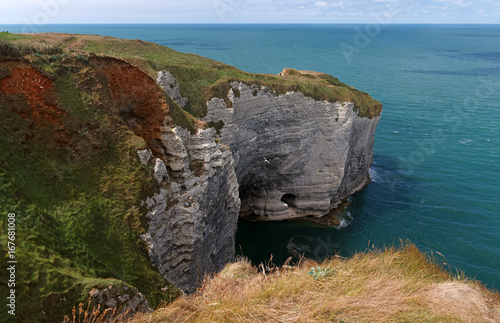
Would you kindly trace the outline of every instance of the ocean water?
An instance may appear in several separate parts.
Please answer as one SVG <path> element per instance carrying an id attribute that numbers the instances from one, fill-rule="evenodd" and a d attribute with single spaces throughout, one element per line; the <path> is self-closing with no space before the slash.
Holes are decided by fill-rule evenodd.
<path id="1" fill-rule="evenodd" d="M 334 75 L 344 82 L 368 93 L 384 104 L 384 110 L 377 130 L 374 151 L 374 163 L 371 170 L 372 184 L 351 198 L 351 202 L 342 213 L 343 221 L 340 227 L 321 227 L 308 222 L 262 223 L 239 222 L 236 249 L 257 263 L 268 260 L 272 253 L 274 263 L 279 264 L 298 253 L 317 259 L 331 256 L 334 250 L 345 256 L 374 247 L 400 245 L 402 241 L 409 240 L 453 272 L 459 269 L 495 289 L 500 290 L 500 25 L 152 25 L 49 25 L 38 27 L 39 31 L 96 34 L 151 41 L 185 52 L 206 56 L 254 73 L 278 73 L 285 67 L 321 71 Z M 0 30 L 21 31 L 24 26 L 0 25 Z"/>

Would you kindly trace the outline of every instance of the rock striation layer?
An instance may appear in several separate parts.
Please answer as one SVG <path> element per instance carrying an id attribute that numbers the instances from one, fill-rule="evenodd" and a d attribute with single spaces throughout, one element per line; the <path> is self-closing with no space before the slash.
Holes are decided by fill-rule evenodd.
<path id="1" fill-rule="evenodd" d="M 207 101 L 207 116 L 202 120 L 210 124 L 222 125 L 220 129 L 198 127 L 195 133 L 174 124 L 168 115 L 149 145 L 153 151 L 148 149 L 138 152 L 141 162 L 153 166 L 153 177 L 161 189 L 144 202 L 147 208 L 148 232 L 141 237 L 147 242 L 149 254 L 153 262 L 167 279 L 186 292 L 194 292 L 206 274 L 221 270 L 226 263 L 233 260 L 237 217 L 274 221 L 310 217 L 319 218 L 334 210 L 343 200 L 369 183 L 368 170 L 372 162 L 372 150 L 375 131 L 379 118 L 359 117 L 352 102 L 338 102 L 318 101 L 295 90 L 279 96 L 268 87 L 231 81 L 226 98 L 213 97 Z M 160 71 L 156 81 L 180 107 L 188 102 L 180 94 L 180 86 L 169 71 Z"/>
<path id="2" fill-rule="evenodd" d="M 375 131 L 379 118 L 359 117 L 352 102 L 338 102 L 318 101 L 295 90 L 279 95 L 268 87 L 231 81 L 226 98 L 213 97 L 207 101 L 207 114 L 203 121 L 223 126 L 219 129 L 198 127 L 194 133 L 172 122 L 170 115 L 166 114 L 164 123 L 156 128 L 154 137 L 145 129 L 134 130 L 138 133 L 144 132 L 150 148 L 137 153 L 141 162 L 153 166 L 153 177 L 160 189 L 143 203 L 147 207 L 148 231 L 141 237 L 147 242 L 150 258 L 167 279 L 186 292 L 193 293 L 201 282 L 205 274 L 219 271 L 234 258 L 235 233 L 238 217 L 272 221 L 309 217 L 319 218 L 334 210 L 343 200 L 369 183 L 368 170 L 372 162 L 372 150 Z M 156 81 L 180 107 L 187 102 L 180 94 L 180 86 L 169 71 L 160 71 Z M 140 121 L 127 121 L 133 126 Z"/>
<path id="3" fill-rule="evenodd" d="M 274 221 L 305 217 L 321 217 L 333 210 L 348 196 L 358 191 L 369 183 L 368 171 L 372 161 L 372 152 L 375 130 L 380 117 L 362 118 L 356 114 L 353 102 L 337 102 L 317 101 L 298 92 L 288 92 L 283 95 L 278 95 L 267 87 L 247 84 L 240 82 L 231 82 L 228 97 L 233 104 L 230 108 L 222 98 L 212 98 L 207 104 L 207 116 L 203 119 L 208 122 L 222 122 L 223 126 L 219 136 L 220 140 L 229 146 L 235 160 L 235 169 L 240 189 L 240 197 L 242 201 L 240 216 L 246 218 Z"/>

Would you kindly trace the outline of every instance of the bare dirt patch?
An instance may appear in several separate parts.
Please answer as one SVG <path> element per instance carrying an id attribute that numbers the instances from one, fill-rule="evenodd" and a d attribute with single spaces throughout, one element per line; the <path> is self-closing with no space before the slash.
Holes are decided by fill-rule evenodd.
<path id="1" fill-rule="evenodd" d="M 2 68 L 9 71 L 9 76 L 0 80 L 0 93 L 8 96 L 17 97 L 15 101 L 19 101 L 19 96 L 23 97 L 27 105 L 22 104 L 8 107 L 22 117 L 31 121 L 30 127 L 46 128 L 54 131 L 54 140 L 60 145 L 67 144 L 68 133 L 63 124 L 62 119 L 67 113 L 57 107 L 57 96 L 54 89 L 54 82 L 40 72 L 29 64 L 24 62 L 14 61 L 16 62 L 5 62 L 1 64 Z"/>

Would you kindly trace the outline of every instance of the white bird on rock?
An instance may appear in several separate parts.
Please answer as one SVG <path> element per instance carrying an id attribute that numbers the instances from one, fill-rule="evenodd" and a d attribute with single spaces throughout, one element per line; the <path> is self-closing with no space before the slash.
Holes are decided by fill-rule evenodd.
<path id="1" fill-rule="evenodd" d="M 264 158 L 264 162 L 268 163 L 269 164 L 271 163 L 264 157 L 262 158 Z"/>

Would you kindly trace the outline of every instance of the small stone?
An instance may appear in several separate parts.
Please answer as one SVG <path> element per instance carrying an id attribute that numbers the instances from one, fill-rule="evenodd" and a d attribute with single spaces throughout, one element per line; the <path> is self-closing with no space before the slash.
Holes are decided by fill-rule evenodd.
<path id="1" fill-rule="evenodd" d="M 130 303 L 128 307 L 132 312 L 137 312 L 139 306 L 141 302 L 140 298 L 136 296 Z"/>
<path id="2" fill-rule="evenodd" d="M 106 308 L 112 308 L 116 307 L 117 303 L 116 299 L 112 298 L 105 302 Z"/>
<path id="3" fill-rule="evenodd" d="M 92 297 L 97 297 L 99 294 L 99 290 L 95 288 L 91 288 L 93 289 L 89 292 L 89 296 Z"/>
<path id="4" fill-rule="evenodd" d="M 155 163 L 154 172 L 154 176 L 155 178 L 158 183 L 161 183 L 165 177 L 168 177 L 167 169 L 165 165 L 161 159 L 159 158 L 157 158 Z"/>
<path id="5" fill-rule="evenodd" d="M 138 150 L 137 153 L 140 159 L 142 165 L 147 165 L 148 162 L 151 158 L 153 156 L 151 150 L 147 149 L 143 149 L 145 150 Z"/>

